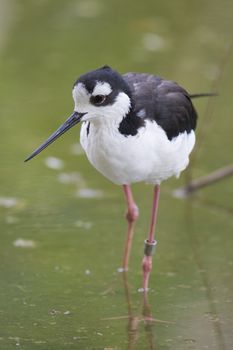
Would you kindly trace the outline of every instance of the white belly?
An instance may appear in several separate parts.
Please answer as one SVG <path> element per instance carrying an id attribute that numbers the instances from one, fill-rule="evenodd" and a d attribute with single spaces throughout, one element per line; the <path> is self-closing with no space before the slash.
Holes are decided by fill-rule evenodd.
<path id="1" fill-rule="evenodd" d="M 189 155 L 195 143 L 195 135 L 193 131 L 188 134 L 185 132 L 179 135 L 171 141 L 169 141 L 163 129 L 154 122 L 146 121 L 146 126 L 141 128 L 136 136 L 125 136 L 119 133 L 117 125 L 114 126 L 105 124 L 97 125 L 92 122 L 89 129 L 89 133 L 87 136 L 87 122 L 82 125 L 80 138 L 81 144 L 84 149 L 91 164 L 108 179 L 117 184 L 128 184 L 143 181 L 156 184 L 172 176 L 179 176 L 180 172 L 186 168 L 189 162 Z"/>

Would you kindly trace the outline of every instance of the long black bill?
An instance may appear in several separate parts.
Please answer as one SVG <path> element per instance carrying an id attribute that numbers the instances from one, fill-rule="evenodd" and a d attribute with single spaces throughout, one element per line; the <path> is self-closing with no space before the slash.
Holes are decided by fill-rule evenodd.
<path id="1" fill-rule="evenodd" d="M 56 140 L 58 138 L 75 125 L 81 121 L 81 118 L 87 113 L 82 113 L 74 112 L 55 132 L 43 143 L 27 158 L 25 160 L 26 163 L 28 161 L 37 155 L 43 150 Z"/>

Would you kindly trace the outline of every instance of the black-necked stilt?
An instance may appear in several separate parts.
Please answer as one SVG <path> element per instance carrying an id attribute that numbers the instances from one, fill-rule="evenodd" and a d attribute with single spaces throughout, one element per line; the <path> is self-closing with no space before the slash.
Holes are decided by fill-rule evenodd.
<path id="1" fill-rule="evenodd" d="M 151 222 L 148 237 L 145 242 L 144 256 L 142 261 L 143 275 L 143 290 L 147 291 L 149 276 L 152 266 L 152 256 L 156 243 L 155 232 L 160 186 L 161 182 L 172 176 L 178 176 L 187 166 L 189 162 L 189 155 L 195 145 L 195 136 L 194 131 L 196 126 L 197 114 L 191 101 L 191 97 L 211 95 L 205 94 L 190 95 L 176 83 L 153 75 L 136 73 L 128 73 L 121 75 L 107 66 L 84 74 L 75 83 L 73 89 L 73 95 L 75 106 L 73 114 L 38 148 L 25 160 L 28 161 L 39 153 L 77 123 L 82 122 L 80 141 L 91 164 L 106 177 L 113 182 L 123 186 L 127 207 L 128 228 L 122 269 L 127 270 L 133 235 L 134 224 L 138 216 L 138 209 L 134 201 L 130 185 L 132 183 L 143 181 L 154 184 L 154 193 Z"/>

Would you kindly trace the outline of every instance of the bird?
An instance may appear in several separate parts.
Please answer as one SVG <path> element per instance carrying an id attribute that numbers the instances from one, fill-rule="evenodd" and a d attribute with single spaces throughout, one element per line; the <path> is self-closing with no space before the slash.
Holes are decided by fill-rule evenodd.
<path id="1" fill-rule="evenodd" d="M 180 173 L 188 167 L 190 154 L 195 144 L 195 132 L 197 121 L 197 113 L 191 99 L 197 97 L 212 96 L 212 93 L 189 94 L 186 90 L 177 83 L 152 74 L 132 72 L 121 74 L 107 65 L 101 67 L 83 74 L 75 81 L 72 91 L 74 102 L 74 110 L 70 117 L 44 142 L 25 160 L 26 162 L 33 158 L 67 131 L 79 123 L 83 124 L 80 131 L 80 142 L 90 163 L 103 175 L 112 182 L 122 186 L 127 207 L 126 218 L 128 223 L 123 258 L 122 270 L 127 272 L 128 268 L 135 223 L 139 215 L 139 210 L 132 193 L 131 184 L 139 182 L 150 183 L 154 186 L 152 212 L 148 236 L 144 243 L 144 252 L 142 260 L 142 291 L 147 292 L 149 288 L 149 278 L 152 268 L 152 259 L 157 243 L 155 232 L 161 183 L 171 177 L 179 177 Z"/>

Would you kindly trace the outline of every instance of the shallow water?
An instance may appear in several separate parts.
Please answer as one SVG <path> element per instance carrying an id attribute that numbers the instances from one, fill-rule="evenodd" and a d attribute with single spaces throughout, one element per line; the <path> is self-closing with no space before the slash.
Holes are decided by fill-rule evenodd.
<path id="1" fill-rule="evenodd" d="M 233 85 L 232 55 L 233 3 L 229 1 L 149 1 L 81 1 L 47 0 L 33 1 L 0 0 L 0 85 L 1 127 L 0 218 L 1 222 L 0 317 L 0 349 L 115 349 L 180 349 L 231 349 L 233 341 L 232 333 L 233 309 L 232 202 L 233 192 L 232 179 L 228 178 L 196 193 L 191 198 L 177 199 L 172 192 L 183 185 L 191 175 L 195 178 L 232 163 L 232 120 L 233 102 L 231 97 Z M 196 149 L 191 167 L 179 180 L 171 179 L 162 185 L 157 234 L 158 244 L 150 282 L 151 288 L 146 301 L 138 290 L 141 285 L 141 273 L 140 266 L 144 241 L 148 229 L 152 194 L 151 186 L 140 184 L 133 186 L 136 200 L 140 208 L 140 218 L 137 224 L 129 272 L 125 275 L 116 271 L 121 265 L 125 232 L 124 205 L 121 188 L 110 183 L 93 169 L 78 145 L 78 128 L 74 129 L 32 161 L 24 165 L 23 159 L 49 135 L 72 111 L 71 87 L 77 76 L 84 72 L 107 63 L 122 72 L 131 71 L 151 72 L 175 80 L 192 92 L 217 90 L 221 96 L 211 101 L 208 109 L 208 99 L 196 101 L 195 105 L 200 115 Z"/>

